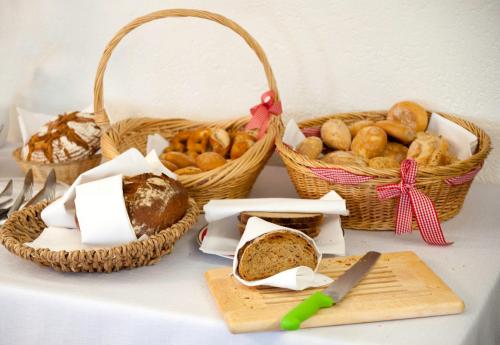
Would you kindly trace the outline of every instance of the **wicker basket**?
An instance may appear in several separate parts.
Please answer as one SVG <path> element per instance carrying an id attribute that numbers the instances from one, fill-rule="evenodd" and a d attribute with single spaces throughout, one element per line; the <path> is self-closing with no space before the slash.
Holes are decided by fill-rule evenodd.
<path id="1" fill-rule="evenodd" d="M 248 195 L 258 175 L 272 153 L 279 122 L 277 116 L 273 116 L 266 135 L 255 144 L 241 157 L 213 170 L 197 174 L 179 176 L 179 180 L 189 191 L 190 195 L 202 206 L 211 199 L 240 198 Z M 180 119 L 131 118 L 114 124 L 103 134 L 101 141 L 102 154 L 105 158 L 112 159 L 129 148 L 134 147 L 145 153 L 148 134 L 158 133 L 166 138 L 172 138 L 178 131 L 200 127 L 221 127 L 228 130 L 243 128 L 250 120 L 249 116 L 228 121 L 202 122 Z M 96 116 L 96 122 L 104 127 L 109 124 L 109 119 L 103 105 L 103 83 L 104 75 L 108 61 L 113 51 L 124 36 L 137 27 L 154 20 L 171 17 L 195 17 L 214 21 L 229 28 L 242 37 L 254 51 L 262 64 L 267 78 L 269 88 L 273 91 L 279 102 L 279 97 L 274 77 L 266 56 L 259 44 L 244 29 L 234 22 L 220 15 L 204 11 L 180 9 L 158 11 L 136 19 L 121 29 L 108 44 L 99 64 L 95 81 L 94 96 L 94 108 Z"/>
<path id="2" fill-rule="evenodd" d="M 281 125 L 281 134 L 277 136 L 276 143 L 277 150 L 281 156 L 293 183 L 299 195 L 303 198 L 319 198 L 333 189 L 346 200 L 350 215 L 343 218 L 342 223 L 347 229 L 372 230 L 394 230 L 397 198 L 382 201 L 378 199 L 376 189 L 379 186 L 400 181 L 400 169 L 378 169 L 366 167 L 342 166 L 334 165 L 311 159 L 297 153 L 282 142 L 283 127 Z M 472 181 L 453 186 L 446 183 L 447 179 L 461 176 L 474 169 L 481 167 L 491 148 L 490 138 L 485 132 L 470 122 L 448 114 L 438 113 L 441 115 L 467 129 L 478 137 L 478 147 L 476 153 L 468 159 L 447 166 L 437 167 L 425 167 L 419 168 L 416 180 L 416 188 L 424 192 L 433 202 L 437 211 L 440 221 L 448 220 L 458 214 L 461 208 Z M 372 177 L 369 181 L 355 185 L 345 185 L 332 183 L 320 178 L 311 172 L 310 168 L 340 168 L 353 174 Z M 338 118 L 343 120 L 348 124 L 362 119 L 381 120 L 386 118 L 386 111 L 369 111 L 363 112 L 336 114 L 304 121 L 298 124 L 300 128 L 319 128 L 327 119 Z M 414 221 L 413 227 L 417 228 Z"/>
<path id="3" fill-rule="evenodd" d="M 161 230 L 157 234 L 150 236 L 147 240 L 135 241 L 119 246 L 98 250 L 52 251 L 48 249 L 34 249 L 23 244 L 32 241 L 38 237 L 42 231 L 46 227 L 40 216 L 41 211 L 48 205 L 46 201 L 26 208 L 14 213 L 5 223 L 0 232 L 0 242 L 12 253 L 23 258 L 52 268 L 57 271 L 68 272 L 114 272 L 123 269 L 128 269 L 155 264 L 165 255 L 171 252 L 174 244 L 197 220 L 199 209 L 195 201 L 190 198 L 188 210 L 181 220 L 169 228 Z"/>
<path id="4" fill-rule="evenodd" d="M 79 175 L 86 171 L 95 167 L 100 164 L 102 157 L 100 154 L 93 155 L 85 159 L 77 160 L 61 163 L 53 163 L 53 164 L 29 161 L 23 160 L 21 157 L 21 148 L 18 148 L 13 151 L 13 158 L 23 171 L 25 173 L 30 169 L 32 169 L 35 182 L 36 181 L 41 182 L 45 181 L 52 168 L 55 170 L 57 181 L 71 185 Z"/>

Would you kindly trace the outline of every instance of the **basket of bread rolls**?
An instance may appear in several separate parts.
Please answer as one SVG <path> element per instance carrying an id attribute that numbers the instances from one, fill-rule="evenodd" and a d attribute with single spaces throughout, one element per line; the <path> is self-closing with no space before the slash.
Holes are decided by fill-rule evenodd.
<path id="1" fill-rule="evenodd" d="M 411 101 L 403 101 L 395 104 L 387 111 L 372 111 L 336 114 L 303 121 L 298 124 L 307 137 L 294 149 L 282 141 L 283 132 L 276 138 L 276 146 L 299 195 L 304 198 L 319 198 L 331 190 L 336 190 L 346 201 L 350 214 L 342 218 L 343 226 L 349 229 L 372 230 L 394 230 L 399 197 L 381 201 L 377 194 L 377 187 L 401 182 L 400 163 L 407 159 L 416 160 L 417 170 L 415 187 L 429 197 L 433 203 L 440 221 L 448 220 L 459 213 L 473 178 L 465 179 L 460 183 L 449 182 L 475 172 L 480 169 L 491 148 L 490 138 L 484 131 L 472 123 L 452 115 L 441 113 L 437 114 L 469 131 L 477 137 L 477 147 L 469 158 L 460 160 L 451 151 L 445 134 L 439 135 L 427 130 L 431 113 L 419 104 Z M 318 175 L 317 171 L 326 171 L 345 172 L 347 177 L 353 177 L 352 181 L 335 181 Z M 415 220 L 412 227 L 416 228 Z"/>
<path id="2" fill-rule="evenodd" d="M 97 122 L 107 130 L 102 137 L 101 143 L 103 157 L 110 159 L 133 146 L 146 153 L 148 135 L 159 134 L 171 143 L 163 152 L 158 152 L 166 166 L 177 174 L 181 183 L 188 189 L 191 196 L 202 206 L 211 199 L 238 198 L 245 197 L 250 191 L 255 181 L 274 149 L 274 138 L 278 130 L 278 116 L 271 116 L 265 135 L 259 135 L 254 131 L 244 129 L 252 117 L 246 116 L 230 120 L 207 122 L 185 119 L 131 118 L 110 125 L 108 114 L 104 108 L 103 91 L 104 72 L 113 51 L 121 40 L 131 31 L 139 26 L 155 20 L 176 17 L 191 17 L 214 21 L 230 29 L 242 37 L 255 53 L 263 66 L 269 89 L 275 97 L 273 101 L 280 102 L 274 77 L 265 53 L 255 39 L 236 23 L 220 15 L 204 11 L 188 9 L 175 9 L 158 11 L 136 19 L 121 29 L 108 44 L 100 61 L 95 81 L 94 96 L 94 106 Z"/>
<path id="3" fill-rule="evenodd" d="M 57 117 L 47 123 L 31 136 L 26 144 L 13 151 L 13 158 L 25 173 L 31 168 L 35 181 L 44 181 L 53 168 L 58 181 L 70 184 L 82 173 L 98 165 L 101 161 L 101 155 L 99 154 L 101 130 L 96 123 L 93 114 L 75 111 L 58 115 Z"/>

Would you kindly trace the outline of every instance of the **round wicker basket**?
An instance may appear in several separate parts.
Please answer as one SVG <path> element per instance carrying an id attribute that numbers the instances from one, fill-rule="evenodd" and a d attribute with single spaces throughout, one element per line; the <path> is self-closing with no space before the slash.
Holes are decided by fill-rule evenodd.
<path id="1" fill-rule="evenodd" d="M 272 153 L 279 122 L 277 116 L 273 116 L 266 135 L 255 144 L 240 158 L 230 161 L 221 167 L 209 171 L 196 174 L 179 176 L 179 180 L 188 188 L 190 195 L 202 206 L 211 199 L 240 198 L 247 196 L 251 189 L 258 175 Z M 113 124 L 103 135 L 101 141 L 102 154 L 106 158 L 111 159 L 131 147 L 135 147 L 145 153 L 148 134 L 158 133 L 166 138 L 172 138 L 178 131 L 202 127 L 220 127 L 230 130 L 243 128 L 251 118 L 247 116 L 228 121 L 205 122 L 180 119 L 131 118 Z M 218 14 L 198 10 L 184 9 L 172 9 L 158 11 L 136 19 L 121 29 L 106 46 L 98 67 L 94 87 L 94 108 L 96 116 L 96 122 L 105 128 L 109 125 L 109 118 L 104 108 L 103 93 L 103 80 L 108 61 L 113 51 L 118 44 L 129 32 L 142 25 L 154 20 L 172 17 L 194 17 L 213 21 L 227 27 L 242 37 L 245 41 L 256 54 L 263 66 L 269 88 L 275 93 L 276 101 L 280 100 L 273 73 L 266 56 L 261 47 L 249 33 L 236 23 Z"/>
<path id="2" fill-rule="evenodd" d="M 18 148 L 12 152 L 13 158 L 23 171 L 25 174 L 31 168 L 33 172 L 34 180 L 40 182 L 44 182 L 52 169 L 55 170 L 57 181 L 71 185 L 80 174 L 95 167 L 100 164 L 102 157 L 100 154 L 93 155 L 83 159 L 79 160 L 70 161 L 62 163 L 43 163 L 23 160 L 21 157 L 21 148 Z"/>
<path id="3" fill-rule="evenodd" d="M 47 206 L 47 202 L 42 202 L 16 212 L 10 216 L 3 226 L 0 232 L 0 242 L 12 253 L 23 258 L 42 265 L 50 267 L 57 271 L 68 272 L 114 272 L 123 269 L 128 269 L 155 264 L 165 255 L 171 252 L 174 244 L 197 220 L 199 213 L 198 204 L 190 198 L 188 210 L 181 220 L 169 228 L 162 230 L 145 240 L 135 241 L 122 245 L 99 250 L 52 251 L 48 249 L 34 249 L 24 244 L 37 238 L 46 226 L 40 216 L 41 211 Z"/>
<path id="4" fill-rule="evenodd" d="M 348 229 L 371 230 L 395 230 L 395 213 L 398 199 L 391 199 L 382 201 L 377 198 L 376 187 L 391 183 L 398 183 L 401 177 L 399 169 L 378 169 L 367 167 L 343 166 L 333 165 L 317 160 L 312 160 L 296 152 L 282 142 L 283 125 L 280 125 L 280 133 L 276 139 L 276 147 L 284 162 L 293 183 L 299 195 L 303 198 L 317 199 L 333 189 L 346 200 L 350 215 L 342 218 L 342 225 Z M 446 184 L 447 179 L 460 176 L 476 168 L 480 168 L 485 160 L 491 148 L 491 142 L 489 136 L 481 129 L 472 123 L 452 115 L 440 113 L 439 114 L 467 129 L 478 137 L 478 144 L 477 151 L 468 159 L 445 166 L 419 168 L 416 180 L 416 187 L 427 195 L 435 205 L 440 221 L 448 220 L 458 214 L 461 208 L 472 181 L 457 185 Z M 348 124 L 363 119 L 370 119 L 376 121 L 386 118 L 386 111 L 367 111 L 362 112 L 335 114 L 304 121 L 299 123 L 299 128 L 319 128 L 327 119 L 338 118 L 343 120 Z M 311 172 L 311 168 L 339 168 L 354 174 L 372 177 L 369 181 L 355 185 L 346 185 L 332 183 L 320 178 Z M 417 229 L 415 221 L 413 227 Z"/>

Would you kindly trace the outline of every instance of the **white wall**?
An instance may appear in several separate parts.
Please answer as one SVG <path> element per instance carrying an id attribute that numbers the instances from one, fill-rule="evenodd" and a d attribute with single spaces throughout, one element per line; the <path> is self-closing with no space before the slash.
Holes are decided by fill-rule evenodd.
<path id="1" fill-rule="evenodd" d="M 338 111 L 384 109 L 401 99 L 413 99 L 432 109 L 453 113 L 471 119 L 488 131 L 496 147 L 500 144 L 500 1 L 431 0 L 409 1 L 335 1 L 331 0 L 275 1 L 264 0 L 246 1 L 174 1 L 101 0 L 69 1 L 0 0 L 0 112 L 8 112 L 13 116 L 14 105 L 45 112 L 63 112 L 83 107 L 92 102 L 93 78 L 103 48 L 116 31 L 135 17 L 163 8 L 199 8 L 221 13 L 242 25 L 262 44 L 274 69 L 286 114 L 299 119 Z M 224 118 L 246 114 L 249 107 L 258 101 L 260 93 L 266 89 L 264 75 L 254 55 L 235 34 L 213 23 L 195 19 L 174 19 L 149 24 L 128 35 L 112 57 L 106 76 L 105 99 L 114 120 L 135 114 L 177 117 L 182 116 Z M 500 152 L 493 151 L 482 174 L 482 179 L 500 183 Z M 17 128 L 11 128 L 10 140 L 18 139 Z"/>

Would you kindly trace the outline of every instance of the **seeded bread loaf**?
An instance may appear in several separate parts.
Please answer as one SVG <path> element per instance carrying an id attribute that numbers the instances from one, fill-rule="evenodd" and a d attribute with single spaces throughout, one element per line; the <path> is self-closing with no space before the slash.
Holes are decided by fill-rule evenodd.
<path id="1" fill-rule="evenodd" d="M 238 228 L 241 234 L 243 234 L 247 222 L 250 217 L 258 217 L 266 221 L 282 226 L 298 230 L 311 237 L 317 236 L 320 232 L 323 219 L 323 214 L 319 213 L 308 213 L 286 212 L 268 212 L 250 211 L 240 212 L 239 218 L 240 222 Z"/>
<path id="2" fill-rule="evenodd" d="M 318 262 L 318 258 L 315 250 L 311 243 L 302 236 L 296 233 L 285 230 L 278 230 L 261 235 L 245 244 L 238 252 L 238 273 L 244 280 L 251 281 L 262 279 L 272 276 L 280 272 L 299 266 L 307 266 L 314 270 Z"/>

